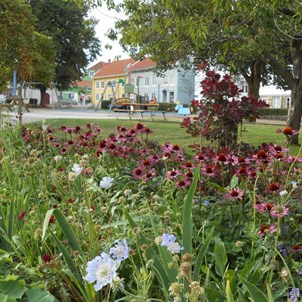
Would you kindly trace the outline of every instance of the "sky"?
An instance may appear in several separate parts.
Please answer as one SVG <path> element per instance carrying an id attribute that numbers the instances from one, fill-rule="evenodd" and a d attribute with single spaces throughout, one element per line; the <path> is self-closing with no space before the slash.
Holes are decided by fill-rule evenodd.
<path id="1" fill-rule="evenodd" d="M 107 31 L 114 26 L 114 22 L 119 18 L 125 16 L 121 13 L 117 14 L 114 10 L 108 10 L 105 4 L 102 7 L 96 8 L 89 14 L 99 21 L 98 25 L 95 28 L 97 36 L 101 42 L 102 47 L 101 54 L 96 61 L 89 65 L 93 65 L 101 61 L 109 62 L 107 60 L 114 60 L 115 56 L 121 56 L 121 60 L 129 57 L 129 55 L 123 52 L 122 48 L 119 45 L 117 41 L 111 41 L 106 35 Z M 105 45 L 108 44 L 112 45 L 112 49 L 105 49 Z"/>

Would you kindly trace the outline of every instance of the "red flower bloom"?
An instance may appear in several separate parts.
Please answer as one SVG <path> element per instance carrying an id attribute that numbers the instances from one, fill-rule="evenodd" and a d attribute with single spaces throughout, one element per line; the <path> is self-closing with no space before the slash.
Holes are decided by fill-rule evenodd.
<path id="1" fill-rule="evenodd" d="M 257 158 L 260 159 L 266 159 L 267 157 L 267 153 L 262 149 L 260 150 L 259 151 L 257 155 Z"/>
<path id="2" fill-rule="evenodd" d="M 46 263 L 51 261 L 52 259 L 51 255 L 47 254 L 44 254 L 42 257 L 43 262 Z"/>
<path id="3" fill-rule="evenodd" d="M 26 213 L 25 209 L 24 211 L 21 212 L 18 217 L 19 220 L 22 220 Z"/>
<path id="4" fill-rule="evenodd" d="M 302 245 L 297 244 L 292 246 L 292 250 L 293 252 L 297 252 L 302 250 Z"/>
<path id="5" fill-rule="evenodd" d="M 281 189 L 279 185 L 276 183 L 272 182 L 271 184 L 270 182 L 268 189 L 273 192 L 275 192 Z"/>

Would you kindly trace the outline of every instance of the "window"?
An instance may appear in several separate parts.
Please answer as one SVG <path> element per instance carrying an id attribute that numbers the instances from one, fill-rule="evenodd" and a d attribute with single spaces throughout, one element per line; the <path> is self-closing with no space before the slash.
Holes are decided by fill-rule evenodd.
<path id="1" fill-rule="evenodd" d="M 99 100 L 99 94 L 96 94 L 96 100 Z"/>
<path id="2" fill-rule="evenodd" d="M 242 92 L 243 93 L 247 94 L 248 92 L 248 85 L 246 83 L 242 83 L 242 88 L 241 86 Z"/>
<path id="3" fill-rule="evenodd" d="M 121 96 L 123 99 L 125 96 L 125 94 L 123 92 Z"/>
<path id="4" fill-rule="evenodd" d="M 286 108 L 289 109 L 291 104 L 291 97 L 286 97 Z"/>
<path id="5" fill-rule="evenodd" d="M 113 80 L 112 83 L 112 87 L 116 87 L 116 80 Z"/>
<path id="6" fill-rule="evenodd" d="M 104 88 L 104 81 L 101 81 L 101 86 L 99 87 Z"/>
<path id="7" fill-rule="evenodd" d="M 149 77 L 145 77 L 145 85 L 148 86 L 149 84 Z"/>
<path id="8" fill-rule="evenodd" d="M 152 78 L 152 84 L 155 85 L 156 83 L 156 77 L 154 75 Z"/>
<path id="9" fill-rule="evenodd" d="M 174 92 L 170 92 L 170 97 L 169 95 L 170 102 L 174 102 Z"/>
<path id="10" fill-rule="evenodd" d="M 99 83 L 100 85 L 99 81 L 96 81 L 96 88 L 99 88 Z"/>
<path id="11" fill-rule="evenodd" d="M 95 73 L 93 72 L 95 71 L 89 71 L 89 75 L 88 73 L 89 77 L 93 77 Z"/>
<path id="12" fill-rule="evenodd" d="M 134 79 L 132 77 L 131 82 L 131 84 L 134 85 Z"/>
<path id="13" fill-rule="evenodd" d="M 168 77 L 166 74 L 163 79 L 163 83 L 166 84 L 168 83 Z"/>
<path id="14" fill-rule="evenodd" d="M 156 99 L 156 94 L 157 93 L 153 92 L 151 94 L 151 99 L 154 100 Z"/>
<path id="15" fill-rule="evenodd" d="M 272 108 L 281 108 L 281 100 L 280 96 L 273 96 L 272 101 Z"/>
<path id="16" fill-rule="evenodd" d="M 175 75 L 170 75 L 170 84 L 176 83 L 175 82 Z"/>
<path id="17" fill-rule="evenodd" d="M 111 98 L 111 94 L 108 94 L 108 100 L 111 100 L 112 96 Z"/>

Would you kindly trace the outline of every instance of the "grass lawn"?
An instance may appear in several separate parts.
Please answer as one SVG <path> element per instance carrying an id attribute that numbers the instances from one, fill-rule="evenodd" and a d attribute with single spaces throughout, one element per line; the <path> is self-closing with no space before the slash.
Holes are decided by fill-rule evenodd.
<path id="1" fill-rule="evenodd" d="M 168 142 L 181 145 L 181 146 L 186 147 L 192 144 L 200 143 L 200 139 L 197 137 L 192 137 L 185 131 L 186 129 L 180 127 L 180 121 L 158 121 L 154 122 L 150 121 L 143 121 L 143 123 L 151 129 L 153 132 L 149 139 L 162 143 Z M 285 146 L 285 137 L 281 134 L 276 132 L 277 128 L 282 128 L 282 126 L 258 124 L 244 124 L 244 128 L 245 130 L 242 135 L 242 141 L 253 144 L 254 146 L 258 146 L 264 142 L 268 143 L 271 142 Z M 130 128 L 137 124 L 138 120 L 126 120 L 104 119 L 101 120 L 97 119 L 93 120 L 89 119 L 80 119 L 76 120 L 72 119 L 49 119 L 45 123 L 55 128 L 64 125 L 68 127 L 73 127 L 77 125 L 82 126 L 91 123 L 98 125 L 103 129 L 104 138 L 107 138 L 109 134 L 114 133 L 114 128 L 118 126 L 124 126 Z M 291 154 L 296 155 L 299 151 L 299 147 L 293 146 L 291 148 Z"/>

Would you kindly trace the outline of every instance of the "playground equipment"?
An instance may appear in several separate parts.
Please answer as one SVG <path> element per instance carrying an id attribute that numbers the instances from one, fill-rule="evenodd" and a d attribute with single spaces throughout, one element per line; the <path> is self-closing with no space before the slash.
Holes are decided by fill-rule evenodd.
<path id="1" fill-rule="evenodd" d="M 107 90 L 107 88 L 111 88 L 112 92 L 112 98 L 110 106 L 110 111 L 113 105 L 116 101 L 116 93 L 119 86 L 121 83 L 122 85 L 124 84 L 124 80 L 123 79 L 119 79 L 116 86 L 115 91 L 112 82 L 113 81 L 108 81 L 105 87 L 101 97 L 99 101 L 95 110 L 95 112 L 97 111 L 102 102 L 104 98 L 105 93 Z"/>

